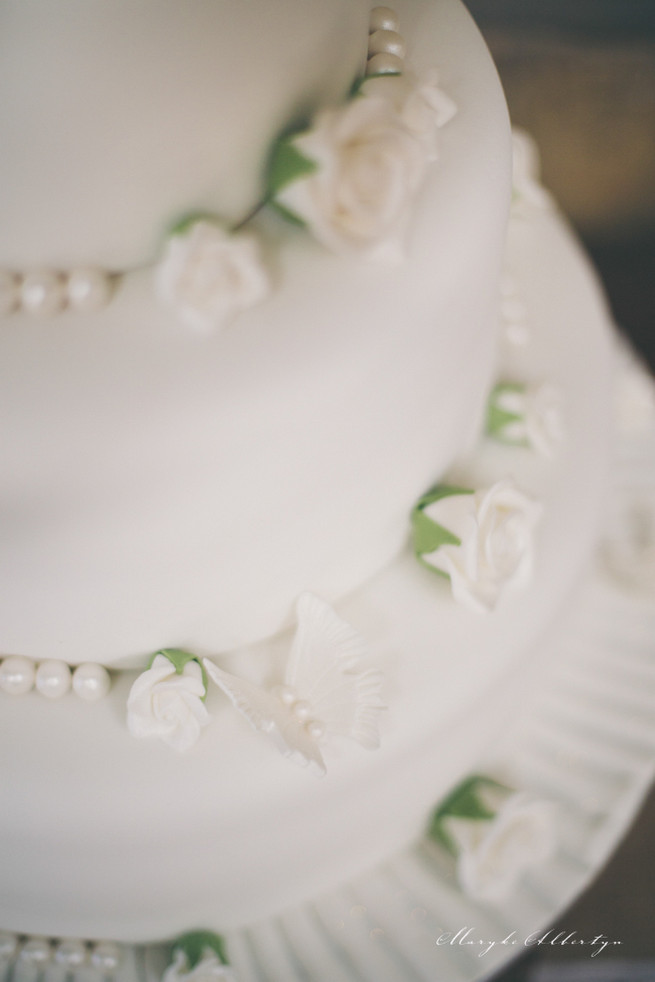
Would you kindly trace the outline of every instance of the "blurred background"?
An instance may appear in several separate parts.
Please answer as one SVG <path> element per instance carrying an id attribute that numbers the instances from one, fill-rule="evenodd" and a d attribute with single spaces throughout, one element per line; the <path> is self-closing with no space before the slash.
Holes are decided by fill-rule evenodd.
<path id="1" fill-rule="evenodd" d="M 655 368 L 655 330 L 653 306 L 655 275 L 655 2 L 651 0 L 465 0 L 487 41 L 501 76 L 514 124 L 529 130 L 538 142 L 542 157 L 543 179 L 577 229 L 600 272 L 618 324 L 623 327 Z"/>
<path id="2" fill-rule="evenodd" d="M 513 122 L 533 134 L 541 151 L 543 182 L 552 190 L 583 241 L 598 270 L 617 324 L 655 371 L 655 0 L 465 0 L 492 52 L 502 80 Z M 582 948 L 556 947 L 534 950 L 495 978 L 494 982 L 655 982 L 655 797 L 652 793 L 630 835 L 595 884 L 561 918 L 557 930 L 576 931 L 582 937 L 600 933 L 621 940 L 620 954 L 604 955 L 591 961 Z"/>

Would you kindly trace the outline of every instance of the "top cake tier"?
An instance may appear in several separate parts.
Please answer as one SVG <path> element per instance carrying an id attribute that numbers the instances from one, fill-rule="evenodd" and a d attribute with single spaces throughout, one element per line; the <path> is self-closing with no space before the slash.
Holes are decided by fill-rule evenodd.
<path id="1" fill-rule="evenodd" d="M 299 594 L 309 590 L 331 603 L 343 598 L 392 561 L 408 542 L 410 508 L 475 438 L 495 372 L 499 281 L 510 196 L 511 150 L 507 112 L 499 81 L 483 41 L 459 0 L 399 0 L 395 5 L 406 49 L 404 78 L 368 79 L 357 96 L 347 96 L 366 65 L 369 3 L 275 0 L 145 0 L 137 5 L 66 0 L 50 5 L 0 1 L 0 139 L 6 169 L 0 181 L 0 273 L 23 297 L 0 315 L 0 654 L 141 666 L 162 646 L 219 653 L 266 638 L 289 624 Z M 364 199 L 360 215 L 373 225 L 400 204 L 397 248 L 403 256 L 390 263 L 328 248 L 319 237 L 333 215 L 302 228 L 264 207 L 231 242 L 258 241 L 270 291 L 226 324 L 198 333 L 169 299 L 171 268 L 151 255 L 170 221 L 196 209 L 243 218 L 262 195 L 261 177 L 278 133 L 306 109 L 330 103 L 326 112 L 307 112 L 314 148 L 303 145 L 319 175 L 339 176 Z M 50 317 L 26 303 L 32 263 L 48 263 L 55 292 L 74 280 L 68 263 L 101 264 L 118 280 L 106 306 L 79 309 L 73 302 Z M 428 125 L 423 143 L 399 117 L 389 92 L 407 96 Z M 242 282 L 229 265 L 215 292 L 205 289 L 208 263 L 201 257 L 196 282 L 200 301 Z M 319 127 L 337 129 L 338 167 L 317 143 Z M 437 109 L 445 105 L 456 114 L 439 123 Z M 170 237 L 186 249 L 189 229 Z M 7 115 L 25 136 L 13 141 Z M 42 270 L 36 298 L 47 296 Z"/>
<path id="2" fill-rule="evenodd" d="M 341 100 L 365 61 L 369 0 L 205 0 L 97 0 L 63 0 L 45 5 L 36 0 L 1 0 L 0 17 L 0 264 L 10 267 L 96 265 L 123 270 L 152 260 L 168 227 L 190 211 L 211 211 L 235 222 L 245 217 L 262 198 L 266 156 L 276 136 L 321 105 Z"/>

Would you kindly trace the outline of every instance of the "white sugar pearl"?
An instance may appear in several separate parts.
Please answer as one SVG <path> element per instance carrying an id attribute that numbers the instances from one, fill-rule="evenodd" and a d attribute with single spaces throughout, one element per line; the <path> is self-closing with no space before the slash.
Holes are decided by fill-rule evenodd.
<path id="1" fill-rule="evenodd" d="M 325 725 L 318 720 L 311 720 L 306 724 L 306 729 L 310 737 L 315 740 L 320 740 L 325 734 Z"/>
<path id="2" fill-rule="evenodd" d="M 378 6 L 372 9 L 370 17 L 369 29 L 371 33 L 380 30 L 398 31 L 399 27 L 399 19 L 397 14 L 392 8 L 385 6 Z"/>
<path id="3" fill-rule="evenodd" d="M 72 270 L 68 276 L 66 287 L 68 301 L 71 307 L 80 312 L 88 313 L 97 311 L 106 305 L 111 297 L 112 287 L 112 280 L 109 274 L 100 269 L 91 267 L 81 267 Z"/>
<path id="4" fill-rule="evenodd" d="M 7 932 L 0 932 L 0 962 L 5 961 L 7 962 L 13 960 L 18 950 L 19 944 L 17 935 Z"/>
<path id="5" fill-rule="evenodd" d="M 518 322 L 514 323 L 506 323 L 504 328 L 505 340 L 510 344 L 517 347 L 526 347 L 530 342 L 530 330 L 526 324 Z"/>
<path id="6" fill-rule="evenodd" d="M 369 57 L 384 53 L 392 54 L 402 59 L 406 54 L 406 47 L 405 42 L 401 35 L 394 31 L 386 30 L 379 30 L 370 35 L 368 50 Z"/>
<path id="7" fill-rule="evenodd" d="M 84 663 L 75 668 L 72 678 L 72 684 L 75 694 L 85 701 L 90 702 L 95 702 L 107 695 L 111 685 L 110 675 L 102 665 L 91 663 Z"/>
<path id="8" fill-rule="evenodd" d="M 372 75 L 385 74 L 402 73 L 404 65 L 403 60 L 396 55 L 386 52 L 375 55 L 368 60 L 366 67 L 366 75 Z"/>
<path id="9" fill-rule="evenodd" d="M 114 974 L 119 967 L 121 962 L 121 951 L 117 944 L 110 942 L 100 942 L 94 946 L 91 955 L 91 963 L 93 967 L 106 975 Z"/>
<path id="10" fill-rule="evenodd" d="M 20 300 L 20 282 L 18 277 L 9 270 L 0 267 L 0 315 L 8 314 L 12 312 L 19 306 Z"/>
<path id="11" fill-rule="evenodd" d="M 23 308 L 30 313 L 46 317 L 59 313 L 65 305 L 66 299 L 66 291 L 64 279 L 58 272 L 48 269 L 32 270 L 24 276 L 21 285 L 21 300 Z"/>
<path id="12" fill-rule="evenodd" d="M 31 659 L 21 656 L 10 656 L 2 661 L 0 668 L 0 689 L 8 694 L 17 695 L 25 694 L 32 689 L 35 679 L 35 666 Z"/>
<path id="13" fill-rule="evenodd" d="M 75 969 L 84 965 L 87 959 L 88 954 L 88 950 L 84 942 L 78 939 L 65 939 L 58 943 L 55 950 L 54 959 L 56 963 L 63 966 L 68 969 Z"/>
<path id="14" fill-rule="evenodd" d="M 293 687 L 285 685 L 278 685 L 273 690 L 274 695 L 286 706 L 291 706 L 297 698 L 297 693 Z"/>
<path id="15" fill-rule="evenodd" d="M 38 967 L 45 965 L 50 960 L 52 951 L 50 943 L 47 939 L 34 937 L 26 941 L 22 947 L 19 956 L 20 960 Z"/>
<path id="16" fill-rule="evenodd" d="M 292 710 L 294 716 L 301 721 L 309 720 L 311 716 L 312 710 L 311 705 L 305 700 L 299 700 L 294 703 Z"/>
<path id="17" fill-rule="evenodd" d="M 58 699 L 67 693 L 71 685 L 71 672 L 67 664 L 59 660 L 51 659 L 43 662 L 39 665 L 36 674 L 36 688 L 41 694 L 50 699 Z"/>

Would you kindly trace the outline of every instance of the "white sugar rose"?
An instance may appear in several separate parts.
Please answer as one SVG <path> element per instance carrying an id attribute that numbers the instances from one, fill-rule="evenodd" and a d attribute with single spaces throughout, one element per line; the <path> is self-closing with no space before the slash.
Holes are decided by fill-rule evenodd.
<path id="1" fill-rule="evenodd" d="M 512 444 L 529 446 L 544 457 L 553 458 L 564 437 L 564 429 L 561 393 L 555 386 L 548 384 L 532 387 L 502 383 L 495 388 L 490 401 L 489 428 L 490 433 L 502 441 Z"/>
<path id="2" fill-rule="evenodd" d="M 491 819 L 485 820 L 446 815 L 442 820 L 444 830 L 457 849 L 457 875 L 462 888 L 472 899 L 490 902 L 505 900 L 515 888 L 519 879 L 527 870 L 544 862 L 553 855 L 555 844 L 555 836 L 552 806 L 548 802 L 534 798 L 523 792 L 517 792 L 508 796 Z"/>
<path id="3" fill-rule="evenodd" d="M 136 737 L 158 737 L 170 746 L 179 751 L 185 751 L 195 744 L 203 727 L 208 723 L 210 718 L 203 701 L 206 691 L 202 670 L 198 662 L 193 659 L 188 660 L 180 673 L 165 654 L 157 653 L 150 668 L 141 674 L 132 685 L 127 704 L 127 723 L 130 733 Z"/>
<path id="4" fill-rule="evenodd" d="M 312 128 L 290 139 L 292 145 L 312 166 L 276 191 L 275 200 L 289 212 L 303 221 L 322 244 L 336 252 L 361 252 L 373 257 L 398 256 L 402 251 L 402 240 L 412 202 L 424 176 L 427 158 L 424 146 L 407 128 L 388 99 L 372 95 L 359 95 L 339 109 L 328 109 L 319 114 Z"/>
<path id="5" fill-rule="evenodd" d="M 222 328 L 240 312 L 258 303 L 268 295 L 270 288 L 269 278 L 262 265 L 257 240 L 248 233 L 231 233 L 216 223 L 208 220 L 198 220 L 183 230 L 170 236 L 165 253 L 156 270 L 156 287 L 159 298 L 174 309 L 182 321 L 194 329 L 204 332 Z"/>
<path id="6" fill-rule="evenodd" d="M 494 608 L 504 590 L 525 585 L 532 574 L 535 528 L 541 515 L 541 506 L 523 493 L 511 481 L 501 481 L 486 490 L 469 493 L 463 492 L 449 493 L 421 507 L 423 515 L 439 529 L 446 532 L 447 538 L 432 551 L 419 551 L 422 562 L 449 576 L 454 598 L 475 611 L 487 611 Z"/>
<path id="7" fill-rule="evenodd" d="M 436 70 L 430 70 L 418 78 L 406 72 L 401 75 L 375 76 L 363 82 L 362 91 L 367 95 L 374 95 L 389 100 L 404 125 L 424 146 L 428 161 L 435 161 L 438 156 L 438 132 L 457 112 L 455 104 L 438 85 L 438 76 Z"/>
<path id="8" fill-rule="evenodd" d="M 167 968 L 162 978 L 162 982 L 237 982 L 237 976 L 229 966 L 222 963 L 214 952 L 207 950 L 206 955 L 191 969 L 184 952 L 178 949 L 174 953 L 172 964 Z"/>

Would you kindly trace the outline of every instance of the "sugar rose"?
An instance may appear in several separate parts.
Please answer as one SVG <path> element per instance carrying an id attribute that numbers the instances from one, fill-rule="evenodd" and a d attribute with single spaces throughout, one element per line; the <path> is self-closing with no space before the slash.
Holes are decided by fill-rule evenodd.
<path id="1" fill-rule="evenodd" d="M 444 819 L 444 829 L 458 848 L 457 871 L 458 879 L 464 892 L 474 899 L 489 902 L 503 901 L 512 893 L 522 875 L 529 869 L 539 865 L 548 859 L 554 851 L 555 840 L 552 808 L 549 803 L 519 791 L 508 796 L 491 819 L 485 821 L 465 818 L 448 817 Z"/>
<path id="2" fill-rule="evenodd" d="M 494 608 L 504 590 L 525 585 L 531 576 L 534 550 L 534 532 L 541 515 L 541 506 L 523 493 L 511 481 L 500 481 L 489 489 L 475 492 L 448 488 L 438 489 L 418 505 L 414 515 L 415 528 L 420 521 L 425 545 L 418 541 L 416 547 L 422 563 L 449 576 L 454 598 L 476 611 L 486 611 Z M 430 538 L 435 540 L 436 548 L 430 548 Z"/>
<path id="3" fill-rule="evenodd" d="M 258 303 L 268 295 L 270 287 L 268 276 L 262 264 L 257 241 L 253 235 L 242 232 L 232 234 L 214 221 L 198 220 L 182 231 L 169 237 L 165 254 L 156 271 L 156 287 L 159 298 L 173 308 L 183 322 L 194 329 L 206 333 L 224 327 L 240 312 Z"/>
<path id="4" fill-rule="evenodd" d="M 361 252 L 374 256 L 399 253 L 410 207 L 424 176 L 427 160 L 425 146 L 410 132 L 388 98 L 364 94 L 354 98 L 343 107 L 326 110 L 319 114 L 311 128 L 291 138 L 290 143 L 311 165 L 304 173 L 284 185 L 276 194 L 276 200 L 284 209 L 303 221 L 322 244 L 337 252 Z"/>
<path id="5" fill-rule="evenodd" d="M 165 654 L 157 653 L 150 668 L 141 674 L 133 683 L 127 703 L 127 722 L 130 733 L 137 737 L 157 737 L 178 751 L 188 750 L 197 740 L 203 727 L 208 723 L 210 718 L 203 701 L 206 690 L 200 665 L 196 660 L 188 660 L 180 673 Z"/>
<path id="6" fill-rule="evenodd" d="M 439 131 L 456 113 L 456 107 L 454 103 L 439 86 L 437 72 L 433 69 L 418 77 L 408 73 L 400 75 L 374 76 L 364 81 L 362 88 L 367 95 L 374 95 L 389 100 L 408 131 L 423 144 L 428 161 L 437 160 Z"/>

